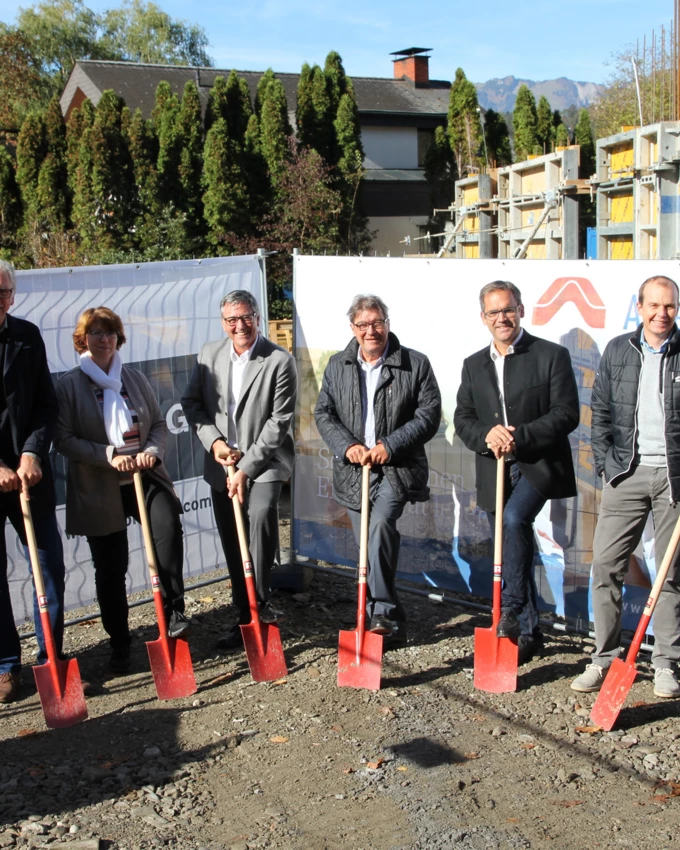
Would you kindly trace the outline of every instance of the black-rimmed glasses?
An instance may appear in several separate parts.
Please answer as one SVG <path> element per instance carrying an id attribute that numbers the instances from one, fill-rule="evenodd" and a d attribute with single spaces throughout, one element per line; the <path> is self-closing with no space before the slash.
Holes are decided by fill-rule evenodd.
<path id="1" fill-rule="evenodd" d="M 365 333 L 369 328 L 369 327 L 378 332 L 383 331 L 388 320 L 376 320 L 371 322 L 365 322 L 353 323 L 353 326 L 361 333 Z"/>
<path id="2" fill-rule="evenodd" d="M 493 310 L 484 312 L 484 316 L 488 319 L 494 321 L 502 314 L 504 318 L 509 318 L 514 317 L 519 309 L 519 306 L 515 306 L 511 307 L 508 307 L 501 310 Z"/>
<path id="3" fill-rule="evenodd" d="M 226 317 L 222 317 L 224 322 L 230 327 L 235 327 L 239 321 L 243 321 L 247 325 L 252 325 L 255 319 L 256 314 L 251 313 L 238 316 Z"/>

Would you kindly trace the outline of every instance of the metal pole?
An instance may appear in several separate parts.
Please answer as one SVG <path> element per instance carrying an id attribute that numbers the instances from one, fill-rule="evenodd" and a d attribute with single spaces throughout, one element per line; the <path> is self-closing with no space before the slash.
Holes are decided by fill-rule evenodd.
<path id="1" fill-rule="evenodd" d="M 631 56 L 631 61 L 633 69 L 636 88 L 637 97 L 639 112 L 640 127 L 644 126 L 643 125 L 643 121 L 641 99 L 639 80 L 638 75 L 637 64 L 635 58 Z"/>
<path id="2" fill-rule="evenodd" d="M 479 115 L 482 132 L 485 154 L 486 166 L 488 170 L 489 167 L 488 153 L 485 132 L 485 127 L 484 116 L 482 115 L 481 108 L 477 106 L 477 112 Z"/>

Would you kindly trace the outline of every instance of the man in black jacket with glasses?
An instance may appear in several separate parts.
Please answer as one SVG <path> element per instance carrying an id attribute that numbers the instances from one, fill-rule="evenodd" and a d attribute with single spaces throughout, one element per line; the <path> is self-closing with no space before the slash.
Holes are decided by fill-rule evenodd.
<path id="1" fill-rule="evenodd" d="M 466 446 L 476 453 L 477 505 L 493 517 L 495 509 L 497 459 L 506 459 L 505 503 L 503 517 L 503 573 L 502 610 L 497 629 L 498 637 L 518 638 L 520 664 L 528 661 L 544 645 L 539 626 L 534 571 L 534 539 L 533 522 L 547 500 L 576 496 L 575 476 L 568 435 L 579 423 L 579 399 L 569 352 L 565 347 L 533 336 L 521 327 L 524 310 L 519 289 L 508 281 L 495 281 L 483 287 L 480 293 L 481 318 L 492 336 L 491 344 L 464 361 L 454 420 L 455 431 Z"/>

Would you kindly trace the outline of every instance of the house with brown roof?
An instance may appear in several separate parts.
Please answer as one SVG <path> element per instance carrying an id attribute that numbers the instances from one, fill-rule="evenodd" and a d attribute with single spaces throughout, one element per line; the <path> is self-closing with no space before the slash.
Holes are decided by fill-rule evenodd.
<path id="1" fill-rule="evenodd" d="M 424 158 L 437 126 L 445 125 L 448 108 L 450 81 L 429 80 L 429 56 L 426 48 L 409 48 L 393 53 L 393 78 L 361 77 L 351 76 L 358 104 L 366 174 L 363 184 L 361 202 L 371 230 L 378 231 L 372 247 L 380 254 L 400 255 L 404 249 L 402 242 L 407 235 L 413 239 L 421 235 L 432 212 L 429 187 L 424 176 Z M 216 76 L 229 77 L 229 69 L 91 60 L 81 60 L 76 63 L 61 97 L 62 112 L 66 118 L 88 97 L 95 106 L 106 89 L 114 90 L 133 112 L 138 107 L 146 118 L 151 116 L 158 84 L 165 80 L 180 98 L 186 81 L 195 80 L 204 109 Z M 276 76 L 283 84 L 290 112 L 291 124 L 295 126 L 296 97 L 299 74 L 277 72 Z M 247 81 L 253 100 L 263 72 L 237 71 Z"/>

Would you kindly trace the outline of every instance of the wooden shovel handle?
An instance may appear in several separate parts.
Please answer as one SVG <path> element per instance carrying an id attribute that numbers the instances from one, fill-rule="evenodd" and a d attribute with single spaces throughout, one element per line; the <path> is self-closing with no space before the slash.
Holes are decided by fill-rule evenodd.
<path id="1" fill-rule="evenodd" d="M 495 514 L 494 562 L 494 566 L 502 564 L 503 539 L 502 540 L 503 522 L 504 496 L 505 474 L 505 459 L 502 455 L 497 461 L 496 491 Z"/>
<path id="2" fill-rule="evenodd" d="M 158 570 L 156 560 L 156 556 L 151 533 L 151 529 L 146 504 L 141 472 L 136 470 L 133 474 L 133 478 L 144 542 L 145 549 L 150 573 L 152 579 L 158 576 Z"/>
<path id="3" fill-rule="evenodd" d="M 366 582 L 368 567 L 368 544 L 370 512 L 370 466 L 366 465 L 362 467 L 361 517 L 360 534 L 359 569 L 358 579 L 360 584 Z"/>
<path id="4" fill-rule="evenodd" d="M 231 500 L 233 504 L 238 538 L 242 561 L 243 563 L 250 562 L 250 558 L 244 521 L 242 507 L 237 494 Z M 235 474 L 234 467 L 230 465 L 227 468 L 228 479 L 231 483 Z"/>
<path id="5" fill-rule="evenodd" d="M 36 594 L 39 601 L 45 598 L 45 589 L 39 557 L 37 541 L 34 528 L 31 511 L 30 504 L 23 492 L 20 492 L 20 501 L 26 533 L 30 559 L 34 582 Z M 42 610 L 42 604 L 40 606 Z"/>

